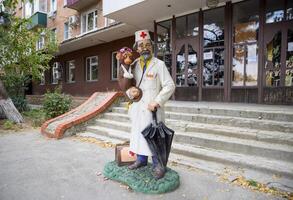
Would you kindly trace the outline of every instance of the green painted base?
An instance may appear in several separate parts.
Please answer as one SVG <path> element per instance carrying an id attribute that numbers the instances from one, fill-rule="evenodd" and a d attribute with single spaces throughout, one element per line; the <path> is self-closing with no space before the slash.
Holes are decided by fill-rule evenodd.
<path id="1" fill-rule="evenodd" d="M 164 177 L 158 180 L 153 177 L 152 172 L 151 165 L 139 168 L 135 170 L 130 170 L 125 166 L 119 167 L 114 160 L 106 164 L 103 172 L 104 176 L 110 179 L 118 181 L 126 184 L 135 191 L 144 193 L 153 194 L 159 194 L 169 192 L 174 190 L 180 185 L 179 176 L 177 172 L 167 167 L 167 171 Z"/>

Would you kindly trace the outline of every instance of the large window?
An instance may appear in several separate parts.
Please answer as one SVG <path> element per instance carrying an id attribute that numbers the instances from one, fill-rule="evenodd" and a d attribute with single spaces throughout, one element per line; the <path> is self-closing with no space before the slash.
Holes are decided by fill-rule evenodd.
<path id="1" fill-rule="evenodd" d="M 67 81 L 68 83 L 72 83 L 75 82 L 75 61 L 73 60 L 71 61 L 66 62 L 66 70 L 67 74 L 66 72 L 67 77 Z"/>
<path id="2" fill-rule="evenodd" d="M 204 48 L 203 59 L 204 63 L 203 70 L 203 86 L 223 86 L 224 84 L 224 26 L 224 7 L 214 9 L 210 10 L 204 12 L 204 27 L 203 25 L 204 33 L 204 45 L 203 43 Z"/>
<path id="3" fill-rule="evenodd" d="M 90 31 L 91 31 L 97 28 L 97 23 L 98 15 L 97 10 L 93 11 L 92 11 L 82 14 L 81 20 L 82 26 L 81 24 L 82 29 L 81 27 L 82 34 L 83 33 Z"/>
<path id="4" fill-rule="evenodd" d="M 94 56 L 90 57 L 87 57 L 86 60 L 86 80 L 89 81 L 94 81 L 98 80 L 98 56 Z"/>
<path id="5" fill-rule="evenodd" d="M 258 12 L 259 4 L 258 0 L 249 0 L 233 5 L 233 65 L 232 82 L 232 86 L 257 86 L 258 64 L 258 47 L 257 43 L 258 39 L 259 21 L 259 16 Z"/>
<path id="6" fill-rule="evenodd" d="M 116 58 L 117 52 L 112 52 L 112 66 L 111 75 L 112 73 L 111 78 L 112 80 L 116 80 L 118 79 L 119 67 L 119 63 Z"/>

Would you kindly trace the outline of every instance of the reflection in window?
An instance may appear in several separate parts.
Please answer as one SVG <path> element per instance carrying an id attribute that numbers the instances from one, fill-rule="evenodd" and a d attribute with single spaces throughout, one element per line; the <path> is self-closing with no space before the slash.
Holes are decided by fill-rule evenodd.
<path id="1" fill-rule="evenodd" d="M 197 68 L 197 54 L 194 50 L 191 45 L 188 45 L 188 66 L 187 73 L 188 77 L 187 78 L 187 82 L 188 86 L 197 86 L 197 78 L 196 74 Z"/>
<path id="2" fill-rule="evenodd" d="M 198 34 L 198 13 L 193 13 L 195 14 L 188 15 L 187 18 L 187 36 L 197 36 Z"/>
<path id="3" fill-rule="evenodd" d="M 181 48 L 180 52 L 177 54 L 176 59 L 176 85 L 181 86 L 185 85 L 185 73 L 184 75 L 185 71 L 185 46 L 184 44 Z"/>
<path id="4" fill-rule="evenodd" d="M 291 0 L 292 1 L 287 1 L 287 20 L 292 20 L 293 18 L 293 1 Z"/>
<path id="5" fill-rule="evenodd" d="M 273 0 L 266 0 L 266 23 L 270 23 L 279 22 L 283 20 L 284 16 L 284 0 L 277 0 L 279 1 Z"/>
<path id="6" fill-rule="evenodd" d="M 59 62 L 54 62 L 53 65 L 52 70 L 51 83 L 54 84 L 58 84 L 58 80 L 61 79 L 61 75 L 60 70 L 61 67 Z"/>
<path id="7" fill-rule="evenodd" d="M 265 67 L 268 68 L 280 68 L 281 64 L 281 37 L 282 35 L 280 30 L 278 33 L 276 33 L 272 40 L 267 44 L 266 49 L 266 63 Z"/>
<path id="8" fill-rule="evenodd" d="M 86 80 L 89 81 L 93 81 L 98 79 L 98 57 L 96 56 L 92 56 L 94 57 L 87 57 L 86 60 Z"/>
<path id="9" fill-rule="evenodd" d="M 258 55 L 257 48 L 259 24 L 259 14 L 258 10 L 259 6 L 259 0 L 249 0 L 233 5 L 233 39 L 234 43 L 233 54 L 233 62 L 232 85 L 235 86 L 257 86 L 258 61 Z"/>
<path id="10" fill-rule="evenodd" d="M 255 42 L 258 40 L 259 18 L 258 10 L 259 6 L 259 1 L 257 0 L 248 0 L 250 1 L 246 1 L 233 5 L 233 16 L 234 36 L 234 43 Z"/>
<path id="11" fill-rule="evenodd" d="M 224 46 L 224 8 L 223 7 L 219 8 L 210 10 L 204 12 L 204 47 Z"/>
<path id="12" fill-rule="evenodd" d="M 186 36 L 186 16 L 184 16 L 182 17 L 176 18 L 176 30 L 177 38 L 182 38 Z"/>
<path id="13" fill-rule="evenodd" d="M 67 82 L 70 83 L 75 82 L 75 62 L 73 59 L 72 61 L 68 61 L 66 64 L 67 78 Z"/>
<path id="14" fill-rule="evenodd" d="M 111 75 L 111 80 L 116 80 L 118 79 L 119 67 L 119 63 L 116 58 L 117 52 L 112 52 L 112 60 L 111 58 L 112 62 L 112 66 L 111 64 L 112 69 L 111 72 L 112 72 Z"/>
<path id="15" fill-rule="evenodd" d="M 182 38 L 192 36 L 197 36 L 198 34 L 198 13 L 192 13 L 194 14 L 187 15 L 182 17 L 176 18 L 176 28 L 177 38 Z"/>
<path id="16" fill-rule="evenodd" d="M 171 31 L 171 20 L 166 21 L 162 22 L 161 22 L 157 24 L 157 57 L 165 62 L 166 65 L 171 75 L 172 73 L 172 57 L 171 38 L 170 39 Z"/>
<path id="17" fill-rule="evenodd" d="M 289 70 L 286 70 L 285 85 L 286 86 L 293 86 L 293 69 Z"/>
<path id="18" fill-rule="evenodd" d="M 293 68 L 293 30 L 290 30 L 289 28 L 287 35 L 288 33 L 287 38 L 287 48 L 286 63 L 286 68 Z"/>
<path id="19" fill-rule="evenodd" d="M 224 48 L 215 48 L 211 49 L 208 49 L 204 50 L 204 59 L 203 78 L 203 85 L 206 86 L 223 86 L 224 84 Z"/>
<path id="20" fill-rule="evenodd" d="M 245 80 L 245 85 L 250 86 L 256 86 L 257 84 L 258 65 L 258 59 L 257 44 L 250 44 L 252 45 L 247 45 L 246 60 L 246 66 L 245 75 L 246 73 Z"/>
<path id="21" fill-rule="evenodd" d="M 244 86 L 244 72 L 245 48 L 243 45 L 236 45 L 235 47 L 234 45 L 233 60 L 233 68 L 232 81 L 232 85 L 235 86 Z"/>
<path id="22" fill-rule="evenodd" d="M 280 86 L 280 70 L 268 70 L 270 71 L 266 71 L 266 86 Z"/>
<path id="23" fill-rule="evenodd" d="M 255 86 L 257 85 L 258 63 L 258 59 L 257 44 L 251 44 L 247 45 L 236 45 L 234 46 L 233 59 L 233 65 L 232 84 L 234 86 Z"/>

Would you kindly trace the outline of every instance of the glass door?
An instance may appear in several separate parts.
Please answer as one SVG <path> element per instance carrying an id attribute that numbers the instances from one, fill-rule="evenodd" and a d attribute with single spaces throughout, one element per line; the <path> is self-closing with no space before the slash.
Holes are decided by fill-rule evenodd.
<path id="1" fill-rule="evenodd" d="M 174 62 L 173 66 L 176 85 L 175 98 L 177 100 L 181 100 L 198 101 L 198 89 L 199 51 L 199 17 L 198 13 L 194 13 L 188 15 L 176 18 L 176 36 L 174 52 Z"/>

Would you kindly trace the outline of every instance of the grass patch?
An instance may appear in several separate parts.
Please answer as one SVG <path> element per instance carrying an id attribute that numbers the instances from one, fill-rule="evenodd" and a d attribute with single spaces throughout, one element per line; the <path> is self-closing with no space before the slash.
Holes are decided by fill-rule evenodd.
<path id="1" fill-rule="evenodd" d="M 2 120 L 0 120 L 0 130 L 3 129 L 1 130 L 12 131 L 17 131 L 21 129 L 22 129 L 22 124 L 18 124 L 10 120 L 6 119 Z"/>
<path id="2" fill-rule="evenodd" d="M 33 110 L 23 112 L 22 114 L 29 120 L 27 121 L 30 121 L 32 126 L 35 127 L 39 127 L 47 120 L 46 115 L 43 109 L 31 109 Z"/>

